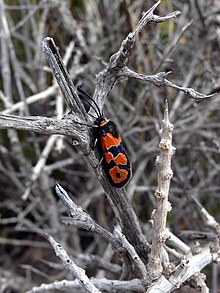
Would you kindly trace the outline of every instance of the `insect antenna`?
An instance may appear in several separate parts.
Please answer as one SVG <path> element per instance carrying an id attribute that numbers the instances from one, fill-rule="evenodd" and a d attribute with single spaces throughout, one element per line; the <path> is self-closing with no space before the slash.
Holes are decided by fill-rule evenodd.
<path id="1" fill-rule="evenodd" d="M 87 103 L 92 109 L 93 107 L 93 109 L 95 112 L 97 116 L 98 117 L 99 117 L 99 113 L 96 108 L 92 105 L 93 104 L 89 102 L 88 99 L 81 94 L 79 95 L 80 99 L 81 99 Z M 92 114 L 88 113 L 89 115 L 95 119 L 96 117 L 95 118 Z"/>
<path id="2" fill-rule="evenodd" d="M 101 112 L 99 108 L 99 107 L 94 99 L 87 93 L 83 90 L 81 86 L 78 86 L 77 89 L 81 95 L 80 96 L 83 100 L 87 102 L 94 110 L 96 113 L 98 117 L 102 116 Z M 94 104 L 94 106 L 89 102 L 88 101 L 86 98 L 90 99 Z M 96 106 L 96 110 L 95 108 Z"/>

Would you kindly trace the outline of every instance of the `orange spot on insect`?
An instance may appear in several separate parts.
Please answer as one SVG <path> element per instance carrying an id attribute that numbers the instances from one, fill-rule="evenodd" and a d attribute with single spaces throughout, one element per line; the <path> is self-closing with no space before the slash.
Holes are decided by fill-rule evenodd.
<path id="1" fill-rule="evenodd" d="M 127 159 L 125 155 L 121 153 L 119 153 L 114 159 L 114 163 L 115 161 L 116 165 L 122 164 L 123 165 L 127 165 Z"/>
<path id="2" fill-rule="evenodd" d="M 112 168 L 109 171 L 109 173 L 114 183 L 116 184 L 120 183 L 124 181 L 128 178 L 128 171 L 127 171 L 123 169 L 121 169 L 116 166 Z"/>
<path id="3" fill-rule="evenodd" d="M 112 161 L 115 161 L 113 162 L 117 165 L 127 165 L 127 160 L 126 156 L 122 153 L 119 153 L 115 158 L 111 152 L 105 152 L 104 154 L 106 162 L 109 163 Z"/>
<path id="4" fill-rule="evenodd" d="M 107 149 L 107 151 L 110 147 L 114 146 L 116 147 L 120 145 L 121 141 L 122 141 L 120 136 L 117 138 L 114 137 L 111 133 L 107 133 L 107 135 L 105 136 L 101 136 L 101 143 L 103 150 Z"/>
<path id="5" fill-rule="evenodd" d="M 107 152 L 104 154 L 106 162 L 109 163 L 110 163 L 111 160 L 114 160 L 114 156 L 111 154 L 113 153 Z"/>

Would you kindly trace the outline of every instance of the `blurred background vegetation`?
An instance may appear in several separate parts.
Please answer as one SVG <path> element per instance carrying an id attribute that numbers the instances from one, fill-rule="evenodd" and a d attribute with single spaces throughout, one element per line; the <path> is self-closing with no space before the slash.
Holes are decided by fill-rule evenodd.
<path id="1" fill-rule="evenodd" d="M 38 175 L 34 178 L 33 171 L 42 155 L 42 151 L 48 144 L 49 137 L 27 132 L 10 130 L 0 130 L 0 276 L 6 281 L 8 293 L 14 288 L 21 292 L 43 282 L 71 278 L 68 273 L 59 266 L 53 252 L 43 237 L 39 235 L 39 228 L 52 232 L 67 250 L 87 271 L 89 276 L 103 275 L 98 260 L 94 269 L 94 263 L 80 260 L 79 255 L 96 255 L 101 257 L 105 254 L 108 244 L 98 236 L 85 231 L 63 226 L 59 223 L 59 217 L 66 214 L 66 209 L 54 193 L 55 182 L 59 182 L 69 193 L 77 204 L 81 206 L 101 225 L 111 232 L 116 220 L 102 189 L 86 160 L 68 138 L 58 136 L 53 142 Z M 135 26 L 140 18 L 142 13 L 151 7 L 156 1 L 132 0 L 95 0 L 61 1 L 1 0 L 0 5 L 1 20 L 0 31 L 1 44 L 0 55 L 0 112 L 18 115 L 33 115 L 62 118 L 67 110 L 41 48 L 41 42 L 47 35 L 53 38 L 67 64 L 68 69 L 75 85 L 83 84 L 84 88 L 92 95 L 95 87 L 95 75 L 101 71 L 111 55 L 117 51 L 122 41 Z M 127 187 L 128 195 L 147 235 L 149 226 L 148 222 L 155 203 L 154 194 L 157 183 L 157 169 L 154 163 L 159 152 L 158 143 L 165 99 L 169 101 L 170 119 L 175 128 L 173 144 L 176 148 L 172 166 L 174 173 L 171 186 L 169 199 L 173 207 L 168 219 L 169 228 L 176 234 L 183 230 L 195 230 L 206 231 L 193 202 L 191 195 L 196 196 L 209 212 L 219 221 L 220 217 L 220 112 L 219 93 L 210 99 L 198 103 L 188 97 L 184 93 L 171 88 L 164 87 L 158 88 L 151 84 L 131 79 L 119 82 L 112 90 L 104 107 L 105 115 L 116 122 L 126 146 L 133 168 L 133 178 Z M 162 16 L 177 9 L 182 12 L 178 18 L 156 25 L 150 24 L 140 33 L 127 65 L 137 72 L 149 75 L 162 71 L 173 71 L 167 79 L 180 86 L 191 87 L 205 94 L 217 93 L 220 88 L 220 4 L 218 0 L 163 0 L 155 12 Z M 213 266 L 206 270 L 209 285 L 213 281 Z M 110 276 L 117 279 L 117 274 L 109 272 L 103 276 Z M 112 262 L 120 262 L 112 256 Z"/>

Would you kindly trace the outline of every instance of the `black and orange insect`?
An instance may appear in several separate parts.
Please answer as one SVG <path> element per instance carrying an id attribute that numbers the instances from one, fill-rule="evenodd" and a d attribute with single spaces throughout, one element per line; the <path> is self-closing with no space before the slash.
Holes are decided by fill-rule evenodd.
<path id="1" fill-rule="evenodd" d="M 130 163 L 116 125 L 114 122 L 104 117 L 94 99 L 88 94 L 80 87 L 78 87 L 79 96 L 82 100 L 87 102 L 91 106 L 95 112 L 97 116 L 94 123 L 94 135 L 97 140 L 97 144 L 100 154 L 102 158 L 102 163 L 107 176 L 110 182 L 114 187 L 118 188 L 122 188 L 127 184 L 131 177 L 132 172 Z"/>

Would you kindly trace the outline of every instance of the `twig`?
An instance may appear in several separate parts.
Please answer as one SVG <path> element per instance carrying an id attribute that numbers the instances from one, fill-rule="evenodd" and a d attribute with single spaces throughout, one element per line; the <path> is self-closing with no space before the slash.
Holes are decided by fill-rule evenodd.
<path id="1" fill-rule="evenodd" d="M 3 245 L 8 245 L 17 246 L 26 247 L 26 246 L 38 248 L 43 248 L 48 249 L 49 247 L 48 243 L 44 242 L 42 242 L 34 240 L 35 241 L 29 240 L 23 240 L 8 238 L 9 239 L 0 237 L 0 244 Z"/>
<path id="2" fill-rule="evenodd" d="M 202 13 L 198 2 L 199 1 L 195 0 L 195 6 L 197 10 L 199 16 L 199 20 L 200 20 L 205 31 L 206 29 L 207 31 L 206 21 L 205 23 L 205 18 Z"/>
<path id="3" fill-rule="evenodd" d="M 127 240 L 125 236 L 121 233 L 119 229 L 115 229 L 115 232 L 117 236 L 120 240 L 128 252 L 135 266 L 139 271 L 141 275 L 141 279 L 143 279 L 143 282 L 146 283 L 147 283 L 147 280 L 148 276 L 147 271 L 145 265 L 137 254 L 134 248 Z"/>
<path id="4" fill-rule="evenodd" d="M 60 134 L 72 137 L 72 138 L 77 140 L 80 144 L 80 137 L 84 139 L 84 133 L 79 128 L 74 121 L 77 117 L 71 114 L 67 115 L 62 119 L 58 119 L 45 117 L 41 116 L 27 116 L 25 117 L 12 115 L 0 114 L 0 129 L 16 129 L 36 132 L 38 133 L 50 135 L 53 134 Z"/>
<path id="5" fill-rule="evenodd" d="M 91 292 L 97 293 L 101 293 L 93 284 L 84 272 L 86 271 L 76 265 L 73 260 L 69 257 L 65 250 L 61 247 L 61 245 L 56 242 L 49 234 L 45 233 L 45 235 L 51 244 L 57 256 L 62 260 L 63 264 L 78 280 L 82 287 L 84 287 L 86 291 Z"/>
<path id="6" fill-rule="evenodd" d="M 206 210 L 195 196 L 191 195 L 191 196 L 195 203 L 197 207 L 198 211 L 202 217 L 203 221 L 204 221 L 205 225 L 211 228 L 216 232 L 219 237 L 220 233 L 220 224 L 216 221 L 214 217 L 209 214 L 207 210 Z"/>
<path id="7" fill-rule="evenodd" d="M 110 243 L 112 244 L 115 249 L 117 249 L 122 246 L 122 244 L 114 235 L 103 228 L 94 221 L 81 207 L 76 205 L 71 199 L 65 190 L 57 183 L 55 189 L 57 194 L 64 203 L 69 209 L 70 214 L 72 218 L 63 217 L 61 218 L 61 222 L 67 225 L 73 225 L 76 227 L 91 231 L 93 231 L 97 233 L 103 237 Z"/>
<path id="8" fill-rule="evenodd" d="M 57 81 L 64 96 L 65 100 L 69 107 L 71 111 L 72 111 L 85 121 L 89 121 L 88 120 L 85 110 L 81 101 L 78 96 L 77 91 L 70 76 L 67 71 L 58 51 L 58 50 L 52 38 L 46 37 L 42 42 L 42 49 L 46 56 L 51 67 L 52 68 Z"/>
<path id="9" fill-rule="evenodd" d="M 46 99 L 54 95 L 57 91 L 58 86 L 56 84 L 51 86 L 50 87 L 43 91 L 34 95 L 30 96 L 26 98 L 26 104 L 28 104 L 28 105 L 39 101 L 45 99 Z M 22 101 L 21 101 L 14 104 L 9 107 L 7 107 L 7 109 L 2 111 L 1 113 L 4 114 L 9 114 L 14 112 L 18 110 L 23 110 L 25 106 L 24 102 Z"/>
<path id="10" fill-rule="evenodd" d="M 48 157 L 50 153 L 53 148 L 55 143 L 59 137 L 54 135 L 53 135 L 49 137 L 45 146 L 40 156 L 38 161 L 32 170 L 31 174 L 29 178 L 29 182 L 27 184 L 27 188 L 22 197 L 23 200 L 27 200 L 28 197 L 30 193 L 32 185 L 33 185 L 41 174 L 43 169 L 44 168 Z"/>
<path id="11" fill-rule="evenodd" d="M 138 73 L 135 72 L 126 67 L 120 77 L 124 77 L 135 78 L 139 80 L 146 81 L 153 83 L 156 86 L 161 87 L 159 86 L 164 86 L 174 88 L 183 92 L 189 96 L 191 98 L 197 101 L 197 102 L 202 100 L 211 98 L 212 97 L 218 93 L 209 94 L 211 95 L 206 95 L 197 91 L 192 88 L 182 87 L 184 86 L 179 86 L 173 83 L 166 79 L 166 76 L 172 72 L 168 71 L 170 72 L 160 72 L 156 74 L 152 75 L 146 75 Z"/>
<path id="12" fill-rule="evenodd" d="M 55 188 L 58 195 L 64 203 L 69 209 L 70 214 L 71 218 L 62 217 L 61 222 L 67 225 L 73 225 L 76 227 L 91 231 L 93 231 L 97 233 L 107 240 L 108 242 L 112 244 L 113 249 L 117 251 L 123 260 L 123 263 L 130 262 L 130 258 L 128 258 L 127 253 L 128 252 L 132 259 L 132 261 L 141 273 L 141 276 L 146 283 L 147 274 L 146 269 L 144 264 L 136 252 L 134 248 L 119 231 L 119 230 L 115 228 L 116 238 L 114 235 L 107 231 L 99 225 L 80 207 L 75 204 L 70 198 L 64 189 L 57 183 Z M 123 270 L 123 276 L 125 273 Z"/>
<path id="13" fill-rule="evenodd" d="M 157 157 L 156 162 L 159 168 L 158 177 L 158 186 L 155 192 L 156 202 L 156 210 L 153 216 L 154 223 L 153 230 L 152 247 L 151 252 L 149 256 L 148 271 L 151 278 L 153 280 L 159 277 L 162 272 L 162 267 L 161 258 L 163 254 L 164 247 L 164 243 L 167 237 L 166 228 L 166 223 L 167 213 L 170 209 L 170 205 L 168 201 L 169 189 L 170 183 L 173 173 L 171 167 L 171 158 L 174 153 L 175 149 L 172 145 L 172 139 L 173 125 L 169 122 L 168 111 L 168 103 L 166 102 L 164 114 L 164 118 L 162 126 L 161 135 L 161 140 L 159 144 L 160 150 L 161 151 L 160 156 Z"/>
<path id="14" fill-rule="evenodd" d="M 156 70 L 157 72 L 160 69 L 163 63 L 176 47 L 179 41 L 183 35 L 191 25 L 193 22 L 193 20 L 192 20 L 186 24 L 177 35 L 173 38 L 172 42 L 165 51 L 162 57 L 162 59 Z"/>
<path id="15" fill-rule="evenodd" d="M 113 256 L 114 252 L 112 249 L 112 248 L 111 244 L 107 246 L 107 252 L 104 253 L 104 255 L 100 256 L 92 254 L 82 254 L 78 255 L 78 257 L 79 261 L 86 265 L 87 265 L 90 267 L 94 266 L 94 262 L 95 263 L 95 267 L 96 266 L 103 271 L 111 272 L 112 273 L 117 276 L 121 274 L 122 270 L 121 266 L 119 264 L 113 263 L 111 261 L 111 257 Z M 108 255 L 110 251 L 110 256 L 108 256 Z"/>
<path id="16" fill-rule="evenodd" d="M 170 232 L 168 228 L 166 229 L 167 239 L 167 240 L 169 244 L 180 252 L 184 254 L 185 255 L 187 255 L 190 251 L 190 247 L 187 245 L 177 237 L 171 232 Z"/>
<path id="17" fill-rule="evenodd" d="M 38 276 L 40 276 L 47 280 L 52 282 L 53 281 L 53 277 L 51 276 L 47 276 L 49 275 L 45 273 L 40 269 L 38 269 L 30 265 L 27 265 L 24 264 L 20 265 L 20 268 L 25 271 L 29 273 L 31 272 Z"/>
<path id="18" fill-rule="evenodd" d="M 121 43 L 121 47 L 116 53 L 112 55 L 108 64 L 104 70 L 99 73 L 96 77 L 96 88 L 94 93 L 94 97 L 99 105 L 102 110 L 106 96 L 114 85 L 117 80 L 126 76 L 124 72 L 125 67 L 128 61 L 129 54 L 134 44 L 136 38 L 141 29 L 149 23 L 157 23 L 165 21 L 174 18 L 180 14 L 180 11 L 175 11 L 163 17 L 154 14 L 155 10 L 162 1 L 159 1 L 154 5 L 146 12 L 142 14 L 142 18 L 132 32 L 128 34 L 125 40 Z"/>
<path id="19" fill-rule="evenodd" d="M 18 90 L 24 102 L 24 95 L 19 78 L 17 72 L 17 62 L 11 38 L 10 37 L 10 31 L 7 20 L 6 15 L 4 1 L 0 1 L 0 23 L 2 36 L 5 41 L 1 41 L 1 56 L 2 64 L 1 68 L 3 89 L 5 94 L 1 93 L 1 96 L 4 95 L 4 99 L 3 99 L 5 106 L 12 105 L 12 88 L 11 65 L 14 69 L 15 81 L 17 82 Z M 26 173 L 27 169 L 28 163 L 24 156 L 21 144 L 20 143 L 18 135 L 13 129 L 8 131 L 9 138 L 11 143 L 12 149 L 16 155 L 16 158 L 19 163 L 19 168 L 22 173 Z"/>
<path id="20" fill-rule="evenodd" d="M 217 240 L 217 236 L 218 237 L 215 233 L 207 232 L 198 231 L 186 230 L 182 230 L 179 234 L 180 237 L 184 237 L 185 239 L 192 240 L 206 240 L 213 241 Z"/>
<path id="21" fill-rule="evenodd" d="M 98 279 L 92 278 L 91 282 L 98 288 L 103 291 L 108 292 L 120 291 L 120 290 L 136 292 L 144 292 L 144 288 L 140 280 L 139 279 L 127 280 L 129 281 L 112 280 L 104 279 L 106 278 Z M 76 289 L 80 289 L 81 287 L 78 281 L 77 280 L 71 281 L 65 280 L 61 280 L 63 281 L 57 281 L 51 284 L 42 284 L 41 286 L 33 288 L 29 291 L 25 293 L 32 293 L 43 292 L 51 290 L 61 290 Z"/>
<path id="22" fill-rule="evenodd" d="M 11 64 L 14 70 L 15 81 L 17 86 L 18 94 L 23 102 L 24 102 L 25 107 L 24 109 L 27 115 L 28 115 L 29 112 L 25 101 L 25 95 L 23 86 L 21 81 L 20 70 L 20 65 L 16 57 L 14 46 L 11 37 L 11 35 L 9 27 L 5 13 L 5 10 L 3 1 L 0 2 L 0 6 L 2 25 L 2 30 L 3 28 L 5 42 L 7 43 L 10 54 L 10 58 Z"/>

